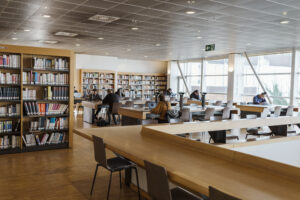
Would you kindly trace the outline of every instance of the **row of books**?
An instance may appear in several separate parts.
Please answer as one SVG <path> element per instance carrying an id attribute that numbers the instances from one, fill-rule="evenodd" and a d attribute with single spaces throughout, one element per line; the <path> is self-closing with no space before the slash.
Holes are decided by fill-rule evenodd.
<path id="1" fill-rule="evenodd" d="M 23 84 L 35 84 L 54 85 L 63 85 L 68 84 L 69 80 L 69 78 L 68 74 L 49 73 L 44 73 L 34 72 L 30 71 L 32 72 L 23 72 Z"/>
<path id="2" fill-rule="evenodd" d="M 0 87 L 0 100 L 19 100 L 20 98 L 20 89 L 18 88 L 4 87 Z"/>
<path id="3" fill-rule="evenodd" d="M 0 67 L 13 68 L 20 68 L 20 57 L 21 59 L 20 55 L 0 55 Z"/>
<path id="4" fill-rule="evenodd" d="M 33 115 L 37 115 L 41 116 L 57 114 L 63 114 L 67 111 L 68 107 L 68 105 L 66 104 L 45 103 L 29 102 L 24 102 L 24 105 L 25 111 L 28 116 Z"/>
<path id="5" fill-rule="evenodd" d="M 20 75 L 18 74 L 4 73 L 0 73 L 0 84 L 19 84 L 20 82 Z"/>
<path id="6" fill-rule="evenodd" d="M 39 120 L 37 121 L 31 121 L 30 124 L 29 130 L 31 131 L 35 131 L 52 130 L 63 130 L 68 129 L 68 118 L 64 117 L 52 118 L 46 118 L 42 117 L 44 118 L 39 118 Z"/>
<path id="7" fill-rule="evenodd" d="M 49 134 L 47 133 L 43 134 L 41 138 L 39 135 L 30 134 L 22 135 L 23 141 L 26 147 L 35 146 L 42 146 L 48 144 L 56 144 L 65 143 L 66 138 L 66 134 L 57 132 Z"/>
<path id="8" fill-rule="evenodd" d="M 23 88 L 23 100 L 36 100 L 36 89 Z"/>
<path id="9" fill-rule="evenodd" d="M 67 87 L 58 87 L 48 86 L 48 87 L 44 89 L 44 98 L 48 100 L 68 100 L 69 98 L 69 88 Z"/>
<path id="10" fill-rule="evenodd" d="M 14 129 L 14 131 L 18 131 L 19 129 L 20 124 L 20 120 L 18 120 L 18 121 L 14 126 L 13 128 L 13 121 L 0 121 L 0 133 L 12 132 Z"/>
<path id="11" fill-rule="evenodd" d="M 8 116 L 8 117 L 15 116 L 19 116 L 20 114 L 20 104 L 15 104 L 17 105 L 11 105 L 1 106 L 0 109 L 0 115 L 1 117 Z"/>
<path id="12" fill-rule="evenodd" d="M 95 72 L 90 72 L 92 73 L 85 73 L 83 74 L 83 78 L 99 78 L 99 73 Z"/>
<path id="13" fill-rule="evenodd" d="M 0 137 L 0 149 L 16 148 L 20 148 L 20 136 L 19 136 L 11 135 L 13 136 L 8 136 Z"/>
<path id="14" fill-rule="evenodd" d="M 33 60 L 33 68 L 36 69 L 51 70 L 49 69 L 62 70 L 68 70 L 69 68 L 69 63 L 67 59 L 61 58 L 50 59 L 48 58 L 40 58 L 34 57 Z"/>

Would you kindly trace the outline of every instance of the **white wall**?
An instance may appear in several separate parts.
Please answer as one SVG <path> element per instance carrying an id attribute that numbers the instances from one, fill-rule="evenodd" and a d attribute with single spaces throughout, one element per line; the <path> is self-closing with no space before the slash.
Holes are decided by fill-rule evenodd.
<path id="1" fill-rule="evenodd" d="M 119 72 L 125 72 L 146 73 L 167 73 L 167 62 L 151 61 L 138 60 L 120 59 L 115 57 L 101 56 L 90 55 L 80 54 L 76 54 L 76 69 L 88 69 L 107 70 L 111 70 Z"/>

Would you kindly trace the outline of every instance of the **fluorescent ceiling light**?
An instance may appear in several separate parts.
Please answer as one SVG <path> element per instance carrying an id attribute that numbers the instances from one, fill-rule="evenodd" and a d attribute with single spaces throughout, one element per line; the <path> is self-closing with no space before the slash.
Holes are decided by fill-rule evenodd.
<path id="1" fill-rule="evenodd" d="M 78 35 L 77 33 L 65 32 L 56 32 L 55 35 L 58 36 L 72 37 L 74 37 Z"/>
<path id="2" fill-rule="evenodd" d="M 279 23 L 283 24 L 287 24 L 291 22 L 287 20 L 282 21 Z"/>
<path id="3" fill-rule="evenodd" d="M 109 16 L 103 15 L 99 15 L 97 14 L 89 18 L 89 20 L 94 21 L 102 22 L 106 23 L 110 23 L 112 22 L 120 19 L 120 17 Z"/>
<path id="4" fill-rule="evenodd" d="M 149 57 L 145 55 L 144 58 L 148 58 Z"/>
<path id="5" fill-rule="evenodd" d="M 13 40 L 18 40 L 18 38 L 12 37 L 14 38 L 10 38 Z"/>
<path id="6" fill-rule="evenodd" d="M 76 44 L 77 48 L 78 47 L 82 46 L 80 44 Z"/>
<path id="7" fill-rule="evenodd" d="M 198 36 L 197 39 L 202 39 L 202 37 L 200 36 Z"/>
<path id="8" fill-rule="evenodd" d="M 131 49 L 127 49 L 128 52 L 132 50 Z"/>
<path id="9" fill-rule="evenodd" d="M 191 15 L 196 13 L 197 12 L 193 11 L 189 10 L 191 11 L 186 11 L 186 15 L 187 14 Z"/>
<path id="10" fill-rule="evenodd" d="M 41 43 L 52 44 L 57 44 L 58 42 L 59 41 L 51 40 L 44 40 L 46 41 L 43 40 L 38 41 Z"/>
<path id="11" fill-rule="evenodd" d="M 104 40 L 104 38 L 102 37 L 97 38 L 100 40 Z"/>
<path id="12" fill-rule="evenodd" d="M 158 46 L 158 47 L 162 45 L 158 43 L 159 44 L 154 45 L 157 46 Z"/>
<path id="13" fill-rule="evenodd" d="M 282 13 L 285 17 L 287 14 L 286 10 L 285 12 Z"/>
<path id="14" fill-rule="evenodd" d="M 48 15 L 43 15 L 44 18 L 50 18 L 52 16 Z"/>
<path id="15" fill-rule="evenodd" d="M 139 30 L 139 28 L 137 27 L 133 27 L 130 29 L 135 30 Z"/>
<path id="16" fill-rule="evenodd" d="M 28 29 L 24 29 L 25 32 L 30 32 L 32 30 Z"/>

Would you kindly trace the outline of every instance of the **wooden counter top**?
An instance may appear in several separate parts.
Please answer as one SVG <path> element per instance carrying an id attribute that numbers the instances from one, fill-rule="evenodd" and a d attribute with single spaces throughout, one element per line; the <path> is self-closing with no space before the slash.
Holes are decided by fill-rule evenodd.
<path id="1" fill-rule="evenodd" d="M 259 112 L 259 113 L 263 112 L 264 108 L 274 109 L 276 105 L 261 105 L 249 104 L 243 105 L 239 104 L 235 106 L 241 110 L 241 111 L 254 112 Z M 294 112 L 298 112 L 300 108 L 296 107 L 292 110 L 294 110 Z M 288 107 L 286 106 L 282 106 L 283 109 L 285 109 Z"/>
<path id="2" fill-rule="evenodd" d="M 129 126 L 125 127 L 96 128 L 88 129 L 75 129 L 74 132 L 92 141 L 92 135 L 102 137 L 107 145 L 107 148 L 133 161 L 143 168 L 145 159 L 156 164 L 164 166 L 167 170 L 171 181 L 183 187 L 192 191 L 208 194 L 208 186 L 213 186 L 227 193 L 245 200 L 293 199 L 298 200 L 300 196 L 300 169 L 298 168 L 260 158 L 223 148 L 187 139 L 153 130 L 151 126 L 144 127 L 140 126 Z M 164 125 L 159 126 L 164 128 Z"/>

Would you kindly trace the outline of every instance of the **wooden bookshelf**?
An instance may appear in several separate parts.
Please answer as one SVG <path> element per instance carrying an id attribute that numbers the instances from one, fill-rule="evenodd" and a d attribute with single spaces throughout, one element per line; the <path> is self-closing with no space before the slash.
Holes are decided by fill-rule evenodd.
<path id="1" fill-rule="evenodd" d="M 97 89 L 100 96 L 105 96 L 107 88 L 108 89 L 112 89 L 114 92 L 115 86 L 115 73 L 114 71 L 94 70 L 81 69 L 80 72 L 80 92 L 83 94 L 89 94 L 93 89 Z"/>
<path id="2" fill-rule="evenodd" d="M 134 73 L 120 72 L 118 73 L 117 82 L 117 88 L 122 88 L 124 93 L 126 97 L 133 95 L 130 93 L 134 92 L 136 97 L 145 98 L 151 98 L 155 93 L 160 92 L 166 91 L 167 87 L 167 76 L 164 74 L 154 74 Z"/>
<path id="3" fill-rule="evenodd" d="M 13 116 L 0 116 L 0 139 L 7 135 L 9 138 L 9 144 L 5 146 L 1 145 L 0 154 L 26 152 L 43 150 L 58 149 L 72 147 L 73 139 L 72 133 L 73 121 L 73 83 L 74 57 L 74 53 L 69 50 L 42 48 L 8 45 L 0 45 L 0 73 L 19 74 L 18 83 L 4 82 L 0 79 L 0 88 L 17 88 L 18 94 L 11 99 L 3 99 L 0 91 L 0 115 L 1 113 L 1 106 L 20 105 L 19 113 Z M 32 146 L 26 146 L 22 138 L 29 134 L 33 134 L 35 139 L 37 135 L 41 141 L 45 133 L 53 136 L 55 132 L 61 134 L 56 136 L 59 143 L 39 145 L 36 140 L 36 145 Z M 34 121 L 50 119 L 48 118 L 55 118 L 56 121 L 59 118 L 64 119 L 65 127 L 60 127 L 57 125 L 61 122 L 55 121 L 57 130 L 40 128 L 38 131 L 31 130 L 31 126 Z M 60 108 L 59 104 L 68 106 L 62 114 L 52 113 L 45 115 L 38 114 L 38 109 L 41 110 L 40 103 L 44 103 L 51 107 L 47 110 Z M 3 55 L 8 55 L 17 56 L 18 61 L 14 61 L 14 66 L 9 66 L 3 65 Z M 35 115 L 27 115 L 25 103 L 34 102 L 37 106 Z M 1 123 L 8 120 L 12 125 L 11 130 L 4 132 Z M 12 145 L 12 137 L 17 136 L 18 145 Z M 16 128 L 19 121 L 18 129 Z M 16 80 L 14 76 L 13 80 Z"/>

